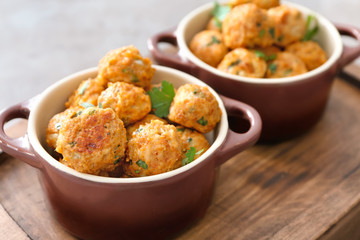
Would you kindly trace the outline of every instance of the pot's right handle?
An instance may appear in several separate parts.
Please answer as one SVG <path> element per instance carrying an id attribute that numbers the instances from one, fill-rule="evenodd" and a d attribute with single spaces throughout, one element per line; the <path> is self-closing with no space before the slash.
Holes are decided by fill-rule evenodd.
<path id="1" fill-rule="evenodd" d="M 341 69 L 348 64 L 360 56 L 360 45 L 355 47 L 351 47 L 344 45 L 343 53 L 339 61 L 339 69 Z M 334 24 L 337 29 L 341 35 L 344 35 L 349 36 L 355 38 L 360 44 L 360 29 L 356 27 L 347 25 L 338 24 Z"/>
<path id="2" fill-rule="evenodd" d="M 192 74 L 195 68 L 195 65 L 181 56 L 180 52 L 174 53 L 168 53 L 160 49 L 159 46 L 160 43 L 166 43 L 170 44 L 175 47 L 178 47 L 177 39 L 176 34 L 176 28 L 173 28 L 157 34 L 148 39 L 148 48 L 153 57 L 157 63 L 180 70 L 187 73 Z"/>
<path id="3" fill-rule="evenodd" d="M 4 125 L 8 122 L 15 119 L 20 118 L 28 119 L 33 104 L 36 100 L 36 97 L 18 104 L 8 108 L 0 112 L 0 147 L 3 151 L 16 158 L 22 160 L 32 166 L 37 168 L 41 168 L 42 166 L 40 162 L 37 157 L 37 156 L 30 143 L 27 134 L 19 138 L 12 138 L 7 135 L 4 130 Z"/>
<path id="4" fill-rule="evenodd" d="M 225 106 L 228 116 L 239 116 L 249 122 L 249 126 L 248 130 L 244 133 L 239 133 L 232 130 L 230 125 L 229 130 L 224 143 L 216 153 L 216 161 L 217 166 L 221 165 L 230 158 L 255 144 L 259 140 L 261 132 L 262 126 L 262 121 L 258 112 L 252 107 L 246 104 L 236 100 L 223 96 L 221 96 L 223 102 Z"/>

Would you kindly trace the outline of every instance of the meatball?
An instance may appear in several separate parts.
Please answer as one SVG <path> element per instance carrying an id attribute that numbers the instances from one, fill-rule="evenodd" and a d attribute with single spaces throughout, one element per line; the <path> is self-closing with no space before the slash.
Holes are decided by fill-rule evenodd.
<path id="1" fill-rule="evenodd" d="M 142 119 L 133 124 L 128 126 L 127 129 L 127 136 L 129 140 L 131 137 L 133 132 L 139 129 L 140 125 L 144 125 L 151 122 L 151 120 L 158 120 L 164 122 L 166 125 L 167 121 L 166 120 L 156 116 L 157 115 L 152 114 L 148 114 Z"/>
<path id="2" fill-rule="evenodd" d="M 211 131 L 216 125 L 220 121 L 222 112 L 219 107 L 218 103 L 216 99 L 212 94 L 207 87 L 194 84 L 186 84 L 179 87 L 171 104 L 168 116 L 169 120 L 189 128 L 193 128 L 197 130 L 202 133 L 206 133 Z"/>
<path id="3" fill-rule="evenodd" d="M 62 125 L 62 121 L 65 119 L 70 117 L 74 115 L 79 111 L 81 111 L 82 107 L 71 107 L 73 108 L 69 108 L 64 111 L 53 116 L 50 120 L 47 127 L 46 132 L 46 141 L 49 146 L 55 149 L 56 148 L 56 144 L 58 137 L 59 132 Z"/>
<path id="4" fill-rule="evenodd" d="M 80 113 L 73 116 L 62 121 L 62 125 L 58 137 L 56 151 L 64 156 L 61 162 L 80 172 L 97 175 L 104 175 L 104 172 L 109 172 L 113 171 L 120 165 L 121 165 L 125 155 L 126 141 L 126 130 L 122 122 L 111 108 L 103 109 L 95 107 L 90 107 L 85 109 Z"/>
<path id="5" fill-rule="evenodd" d="M 216 67 L 228 51 L 226 46 L 224 45 L 223 40 L 222 34 L 220 32 L 212 30 L 203 30 L 195 35 L 191 41 L 189 46 L 191 51 L 200 59 L 211 66 Z"/>
<path id="6" fill-rule="evenodd" d="M 105 89 L 103 84 L 97 79 L 91 79 L 91 78 L 81 82 L 79 86 L 72 94 L 69 98 L 65 105 L 67 108 L 72 107 L 78 106 L 82 103 L 86 102 L 91 104 L 95 106 L 97 105 L 97 100 L 101 92 Z"/>
<path id="7" fill-rule="evenodd" d="M 298 9 L 289 6 L 283 5 L 277 6 L 279 7 L 272 8 L 268 10 L 268 16 L 274 21 L 276 25 L 277 31 L 275 39 L 275 44 L 284 47 L 292 43 L 300 40 L 304 37 L 306 30 L 306 22 L 302 14 Z"/>
<path id="8" fill-rule="evenodd" d="M 298 75 L 307 72 L 306 66 L 305 65 L 303 61 L 295 55 L 291 53 L 287 52 L 280 52 L 282 53 L 278 53 L 275 60 L 270 61 L 268 65 L 268 69 L 266 73 L 266 77 L 271 78 L 277 78 L 288 77 Z"/>
<path id="9" fill-rule="evenodd" d="M 113 50 L 107 53 L 100 61 L 98 67 L 98 78 L 101 79 L 104 83 L 111 82 L 125 82 L 133 84 L 140 87 L 147 88 L 151 83 L 152 78 L 155 72 L 155 69 L 151 67 L 151 61 L 147 58 L 143 58 L 140 54 L 138 49 L 133 46 L 128 46 Z"/>
<path id="10" fill-rule="evenodd" d="M 280 0 L 232 0 L 229 2 L 232 7 L 234 7 L 241 4 L 249 3 L 253 3 L 257 5 L 258 7 L 262 8 L 267 9 L 281 5 L 280 4 Z"/>
<path id="11" fill-rule="evenodd" d="M 324 50 L 320 47 L 318 43 L 313 41 L 302 41 L 291 44 L 287 48 L 286 46 L 286 51 L 290 52 L 294 54 L 300 58 L 305 64 L 307 68 L 309 71 L 314 69 L 320 66 L 327 61 L 327 56 Z"/>
<path id="12" fill-rule="evenodd" d="M 226 16 L 223 22 L 222 27 L 225 45 L 230 48 L 233 49 L 240 47 L 256 47 L 254 46 L 266 47 L 272 45 L 275 41 L 275 37 L 277 34 L 277 30 L 273 21 L 267 15 L 266 10 L 260 8 L 256 5 L 252 3 L 248 3 L 250 4 L 245 4 L 234 7 Z"/>
<path id="13" fill-rule="evenodd" d="M 116 112 L 118 116 L 124 123 L 126 125 L 132 124 L 146 116 L 151 110 L 151 104 L 150 97 L 146 93 L 144 89 L 128 83 L 122 82 L 118 82 L 114 83 L 110 83 L 108 88 L 102 92 L 98 99 L 99 104 L 101 104 L 103 108 L 112 108 Z"/>
<path id="14" fill-rule="evenodd" d="M 127 157 L 124 166 L 124 171 L 125 175 L 135 177 L 155 175 L 175 169 L 181 166 L 182 160 L 181 158 L 182 154 L 182 143 L 174 125 L 165 124 L 161 121 L 157 120 L 153 120 L 145 125 L 141 125 L 138 131 L 134 131 L 131 138 L 128 143 Z"/>
<path id="15" fill-rule="evenodd" d="M 183 150 L 183 155 L 182 159 L 186 158 L 185 154 L 191 147 L 195 148 L 196 153 L 194 157 L 194 160 L 201 156 L 204 153 L 210 148 L 210 144 L 209 143 L 203 134 L 200 133 L 195 130 L 189 129 L 178 125 L 177 130 L 179 135 L 181 140 L 182 140 Z"/>
<path id="16" fill-rule="evenodd" d="M 222 71 L 228 73 L 247 77 L 260 78 L 264 77 L 267 67 L 265 60 L 252 51 L 244 48 L 238 48 L 233 50 L 226 55 L 220 63 L 217 68 Z"/>

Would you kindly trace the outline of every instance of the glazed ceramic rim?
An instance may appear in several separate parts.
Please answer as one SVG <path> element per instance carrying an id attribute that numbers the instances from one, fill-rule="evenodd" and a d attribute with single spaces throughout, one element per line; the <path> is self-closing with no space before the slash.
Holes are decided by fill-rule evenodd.
<path id="1" fill-rule="evenodd" d="M 343 46 L 341 37 L 338 31 L 331 22 L 321 15 L 303 6 L 286 1 L 282 1 L 281 5 L 288 5 L 296 8 L 306 15 L 314 15 L 321 26 L 325 26 L 333 38 L 334 42 L 334 49 L 330 58 L 321 66 L 313 70 L 300 75 L 290 77 L 278 78 L 253 78 L 238 76 L 228 73 L 223 72 L 207 64 L 195 56 L 190 50 L 184 36 L 184 32 L 190 20 L 197 17 L 200 14 L 213 8 L 214 4 L 213 2 L 205 4 L 188 13 L 180 22 L 177 28 L 176 33 L 177 40 L 180 51 L 180 55 L 186 58 L 199 67 L 204 69 L 211 73 L 220 77 L 231 79 L 233 80 L 256 84 L 284 84 L 309 79 L 321 73 L 326 71 L 338 61 L 343 51 Z M 227 3 L 228 1 L 221 0 L 220 3 Z"/>
<path id="2" fill-rule="evenodd" d="M 110 183 L 137 183 L 158 181 L 170 178 L 185 172 L 202 163 L 220 147 L 225 140 L 229 128 L 228 124 L 227 115 L 224 105 L 218 94 L 209 86 L 196 78 L 181 71 L 162 66 L 152 65 L 157 71 L 161 71 L 172 75 L 176 75 L 184 79 L 188 82 L 194 83 L 200 85 L 207 86 L 211 92 L 216 98 L 219 104 L 219 106 L 222 112 L 221 120 L 218 124 L 218 133 L 209 149 L 195 161 L 179 168 L 165 173 L 151 176 L 131 178 L 122 178 L 104 177 L 81 173 L 61 163 L 52 157 L 41 144 L 41 141 L 38 136 L 40 130 L 35 128 L 38 120 L 42 114 L 40 110 L 43 106 L 44 102 L 49 98 L 49 95 L 54 94 L 59 87 L 72 81 L 79 78 L 83 79 L 96 75 L 97 68 L 91 68 L 73 74 L 60 80 L 49 87 L 39 96 L 37 104 L 31 110 L 28 122 L 28 132 L 29 140 L 36 153 L 50 165 L 60 171 L 91 182 Z"/>

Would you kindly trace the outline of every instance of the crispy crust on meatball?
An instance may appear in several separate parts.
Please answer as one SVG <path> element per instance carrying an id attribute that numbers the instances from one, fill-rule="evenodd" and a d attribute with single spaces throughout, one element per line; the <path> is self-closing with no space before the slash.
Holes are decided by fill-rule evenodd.
<path id="1" fill-rule="evenodd" d="M 128 148 L 126 161 L 124 164 L 124 171 L 125 175 L 133 177 L 148 176 L 163 173 L 177 168 L 181 166 L 182 146 L 182 142 L 180 139 L 175 126 L 164 123 L 158 120 L 152 120 L 151 122 L 140 126 L 141 130 L 133 132 L 132 136 L 128 143 Z"/>
<path id="2" fill-rule="evenodd" d="M 275 40 L 275 44 L 284 47 L 292 43 L 300 40 L 304 37 L 306 30 L 306 22 L 302 14 L 298 9 L 289 6 L 283 5 L 273 8 L 269 9 L 267 13 L 269 17 L 275 24 L 278 30 L 276 34 Z"/>
<path id="3" fill-rule="evenodd" d="M 95 107 L 90 107 L 83 110 L 83 111 L 63 120 L 61 128 L 58 137 L 56 151 L 64 156 L 60 162 L 80 172 L 97 175 L 103 175 L 104 172 L 110 172 L 115 170 L 122 162 L 125 156 L 126 140 L 126 131 L 122 122 L 112 109 L 103 109 Z"/>
<path id="4" fill-rule="evenodd" d="M 170 107 L 168 118 L 172 121 L 179 124 L 189 128 L 193 128 L 197 130 L 202 133 L 206 133 L 211 131 L 221 119 L 221 114 L 222 114 L 216 99 L 212 94 L 207 87 L 194 84 L 186 84 L 179 87 L 176 93 L 172 103 Z"/>
<path id="5" fill-rule="evenodd" d="M 247 77 L 260 78 L 264 77 L 266 70 L 267 66 L 265 60 L 256 55 L 254 52 L 249 50 L 245 48 L 237 48 L 228 53 L 223 59 L 220 63 L 217 68 L 222 71 L 233 74 Z"/>
<path id="6" fill-rule="evenodd" d="M 74 107 L 78 106 L 83 103 L 89 103 L 95 106 L 97 105 L 97 100 L 102 91 L 105 89 L 104 85 L 97 79 L 91 79 L 91 78 L 81 82 L 79 86 L 72 94 L 69 98 L 65 105 L 68 109 L 70 107 Z"/>
<path id="7" fill-rule="evenodd" d="M 313 41 L 301 41 L 292 44 L 286 47 L 286 51 L 290 52 L 294 54 L 298 57 L 304 62 L 306 66 L 309 71 L 314 69 L 320 66 L 326 62 L 327 60 L 327 56 L 324 50 L 320 47 L 318 43 Z"/>
<path id="8" fill-rule="evenodd" d="M 277 29 L 272 19 L 267 16 L 266 10 L 260 8 L 256 5 L 252 3 L 235 6 L 226 16 L 223 22 L 222 27 L 224 38 L 224 42 L 226 46 L 232 49 L 243 47 L 256 47 L 254 46 L 266 47 L 271 45 L 274 43 L 275 39 L 274 39 L 277 34 Z"/>
<path id="9" fill-rule="evenodd" d="M 97 101 L 105 108 L 112 108 L 123 122 L 126 126 L 130 124 L 134 123 L 139 120 L 146 116 L 151 110 L 151 102 L 150 98 L 146 93 L 144 89 L 128 83 L 122 82 L 118 82 L 114 83 L 110 83 L 108 88 L 102 92 Z"/>
<path id="10" fill-rule="evenodd" d="M 155 72 L 155 70 L 152 66 L 151 60 L 148 58 L 143 58 L 140 54 L 138 49 L 133 46 L 128 46 L 113 50 L 107 53 L 100 61 L 98 67 L 98 78 L 102 80 L 104 83 L 113 82 L 125 82 L 133 84 L 140 87 L 147 88 L 151 83 L 152 78 Z"/>
<path id="11" fill-rule="evenodd" d="M 307 72 L 306 66 L 305 65 L 303 61 L 295 55 L 291 53 L 287 52 L 280 52 L 282 53 L 278 53 L 275 60 L 269 62 L 268 67 L 268 69 L 266 73 L 266 77 L 271 78 L 277 78 L 288 77 L 298 75 Z"/>
<path id="12" fill-rule="evenodd" d="M 166 120 L 156 116 L 157 115 L 151 114 L 149 114 L 145 116 L 145 117 L 138 121 L 133 124 L 129 125 L 126 129 L 127 129 L 127 138 L 130 139 L 134 131 L 137 131 L 135 130 L 139 129 L 140 125 L 146 125 L 144 124 L 149 123 L 153 120 L 157 120 L 161 121 L 166 124 L 167 122 Z"/>
<path id="13" fill-rule="evenodd" d="M 216 67 L 228 51 L 227 47 L 224 45 L 223 40 L 222 34 L 220 32 L 212 30 L 203 30 L 195 35 L 191 41 L 189 46 L 191 51 L 200 59 L 211 66 Z"/>

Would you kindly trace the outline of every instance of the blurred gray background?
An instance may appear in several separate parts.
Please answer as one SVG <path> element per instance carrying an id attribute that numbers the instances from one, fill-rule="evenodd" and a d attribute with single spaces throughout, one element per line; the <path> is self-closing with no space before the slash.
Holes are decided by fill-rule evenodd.
<path id="1" fill-rule="evenodd" d="M 142 55 L 149 56 L 146 43 L 149 37 L 161 31 L 174 27 L 191 10 L 205 3 L 212 2 L 208 0 L 184 0 L 180 1 L 150 0 L 145 1 L 135 0 L 128 1 L 114 0 L 0 0 L 0 95 L 0 109 L 4 108 L 34 96 L 56 81 L 74 72 L 97 65 L 99 60 L 109 50 L 123 46 L 133 44 L 141 51 Z M 353 25 L 360 27 L 360 0 L 294 0 L 294 2 L 301 4 L 318 12 L 332 21 Z"/>

